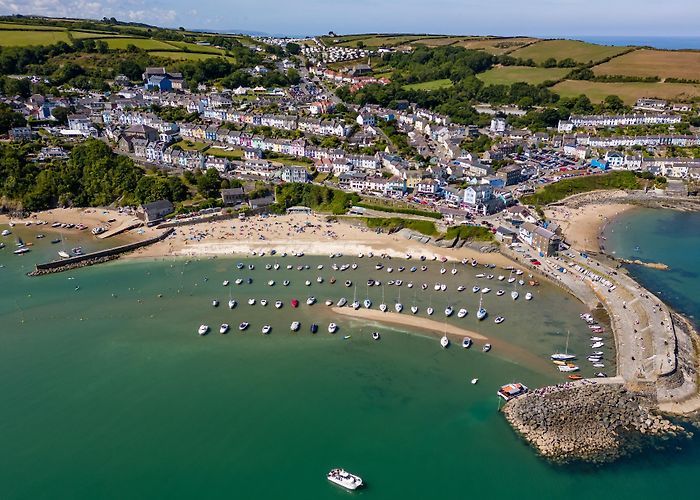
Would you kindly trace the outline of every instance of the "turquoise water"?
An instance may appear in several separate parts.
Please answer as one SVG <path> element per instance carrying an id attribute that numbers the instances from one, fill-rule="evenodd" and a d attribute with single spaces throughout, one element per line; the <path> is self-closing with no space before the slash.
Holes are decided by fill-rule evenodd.
<path id="1" fill-rule="evenodd" d="M 694 491 L 686 480 L 700 465 L 700 450 L 693 444 L 681 453 L 650 454 L 603 469 L 555 467 L 539 459 L 511 430 L 497 410 L 496 388 L 515 379 L 534 387 L 564 380 L 545 359 L 550 352 L 563 349 L 566 331 L 571 330 L 571 350 L 583 349 L 589 334 L 577 315 L 585 309 L 576 300 L 543 283 L 530 303 L 487 294 L 485 304 L 492 318 L 503 313 L 507 321 L 500 326 L 476 320 L 477 295 L 470 292 L 476 270 L 461 267 L 457 277 L 438 274 L 440 264 L 431 262 L 427 273 L 392 275 L 413 283 L 443 281 L 450 285 L 450 293 L 413 292 L 401 286 L 401 299 L 407 310 L 413 302 L 436 307 L 435 320 L 442 320 L 446 303 L 470 309 L 467 318 L 450 322 L 488 335 L 495 347 L 492 352 L 439 347 L 437 336 L 408 329 L 389 329 L 357 319 L 335 318 L 322 302 L 327 298 L 351 297 L 355 289 L 340 285 L 346 278 L 355 281 L 360 301 L 367 295 L 366 278 L 372 275 L 387 282 L 389 274 L 373 270 L 376 260 L 358 259 L 359 270 L 342 273 L 330 270 L 331 259 L 319 257 L 279 258 L 280 264 L 308 264 L 311 270 L 267 271 L 263 265 L 276 259 L 239 259 L 256 265 L 255 270 L 236 270 L 237 258 L 122 261 L 38 278 L 25 277 L 33 263 L 56 255 L 50 243 L 38 241 L 30 255 L 14 257 L 11 237 L 0 254 L 0 307 L 0 389 L 1 497 L 15 499 L 64 498 L 346 498 L 349 494 L 328 483 L 323 475 L 333 466 L 342 466 L 363 476 L 369 487 L 355 494 L 364 498 L 542 498 L 564 493 L 571 498 L 649 498 L 666 493 L 669 482 L 680 495 Z M 283 310 L 245 304 L 249 297 L 286 300 Z M 252 285 L 222 287 L 222 280 L 253 277 Z M 398 287 L 384 287 L 388 305 L 398 298 Z M 205 321 L 215 331 L 202 339 L 195 331 Z M 226 320 L 235 328 L 227 335 L 218 335 L 218 325 Z M 324 329 L 330 320 L 339 323 L 340 333 L 331 336 Z M 289 333 L 289 323 L 296 318 L 304 324 L 298 334 Z M 235 327 L 243 319 L 252 323 L 248 331 L 240 334 Z M 368 291 L 376 306 L 381 300 L 381 287 Z M 274 326 L 269 337 L 258 333 L 263 322 Z M 317 336 L 307 332 L 311 321 L 322 324 Z M 321 303 L 309 308 L 304 299 L 313 293 Z M 230 295 L 240 304 L 233 312 L 225 306 Z M 303 303 L 296 311 L 287 305 L 293 296 Z M 382 341 L 374 343 L 368 334 L 379 328 Z M 321 274 L 325 284 L 302 285 Z M 469 288 L 460 294 L 453 291 L 458 282 Z M 213 297 L 223 301 L 220 308 L 211 307 Z M 287 289 L 279 285 L 286 277 L 293 282 Z M 339 282 L 330 286 L 329 276 L 336 276 Z M 266 286 L 273 276 L 278 285 Z"/>
<path id="2" fill-rule="evenodd" d="M 665 271 L 639 266 L 629 266 L 630 273 L 646 287 L 655 293 L 672 307 L 686 314 L 697 324 L 700 317 L 700 271 L 698 258 L 700 246 L 700 213 L 682 212 L 668 210 L 636 209 L 610 222 L 604 231 L 606 239 L 605 245 L 607 252 L 623 258 L 638 259 L 647 262 L 663 262 L 671 268 Z"/>

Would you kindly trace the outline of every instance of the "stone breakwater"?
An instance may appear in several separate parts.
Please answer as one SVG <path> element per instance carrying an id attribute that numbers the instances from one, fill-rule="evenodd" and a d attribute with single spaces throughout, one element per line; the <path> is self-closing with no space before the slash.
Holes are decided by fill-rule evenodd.
<path id="1" fill-rule="evenodd" d="M 596 463 L 609 462 L 639 451 L 646 446 L 676 437 L 691 437 L 690 432 L 653 411 L 655 402 L 648 397 L 630 392 L 618 384 L 601 384 L 585 381 L 538 389 L 505 404 L 502 411 L 511 426 L 545 458 L 560 463 L 582 461 Z"/>
<path id="2" fill-rule="evenodd" d="M 113 260 L 118 259 L 120 255 L 108 255 L 106 256 L 98 257 L 68 264 L 61 266 L 42 269 L 38 268 L 33 271 L 26 274 L 31 277 L 57 273 L 80 268 L 107 262 Z"/>

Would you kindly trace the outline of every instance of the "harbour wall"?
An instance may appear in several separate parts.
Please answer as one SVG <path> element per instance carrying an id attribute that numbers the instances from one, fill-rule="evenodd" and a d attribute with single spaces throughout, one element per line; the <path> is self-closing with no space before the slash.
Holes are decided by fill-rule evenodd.
<path id="1" fill-rule="evenodd" d="M 163 240 L 172 234 L 174 229 L 168 229 L 158 236 L 149 239 L 98 251 L 72 257 L 67 259 L 37 264 L 35 270 L 27 274 L 30 276 L 37 276 L 59 272 L 104 262 L 118 258 L 121 254 L 141 248 Z"/>

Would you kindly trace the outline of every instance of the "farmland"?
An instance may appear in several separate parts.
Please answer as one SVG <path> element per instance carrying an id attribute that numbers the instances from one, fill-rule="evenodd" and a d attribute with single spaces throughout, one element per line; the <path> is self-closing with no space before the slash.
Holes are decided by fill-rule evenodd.
<path id="1" fill-rule="evenodd" d="M 639 97 L 652 97 L 666 99 L 685 100 L 700 97 L 700 85 L 691 84 L 630 82 L 620 83 L 606 83 L 587 81 L 566 80 L 550 88 L 563 97 L 575 97 L 582 94 L 586 94 L 593 103 L 601 102 L 607 95 L 617 95 L 627 104 L 632 105 Z"/>
<path id="2" fill-rule="evenodd" d="M 700 52 L 694 51 L 665 51 L 646 49 L 640 49 L 613 59 L 603 64 L 593 67 L 595 75 L 620 75 L 646 77 L 655 76 L 662 78 L 676 78 L 690 80 L 700 80 Z"/>
<path id="3" fill-rule="evenodd" d="M 220 55 L 221 54 L 199 53 L 188 52 L 172 51 L 150 51 L 149 54 L 155 57 L 161 57 L 176 60 L 186 60 L 193 61 L 206 59 L 214 57 L 225 57 L 226 59 L 233 60 L 232 58 Z"/>
<path id="4" fill-rule="evenodd" d="M 630 49 L 626 47 L 620 47 L 599 45 L 573 40 L 544 40 L 514 51 L 509 55 L 524 59 L 531 59 L 537 63 L 541 63 L 550 58 L 554 58 L 558 61 L 565 59 L 570 58 L 579 63 L 587 63 L 600 61 L 609 57 L 615 56 Z"/>
<path id="5" fill-rule="evenodd" d="M 49 26 L 35 25 L 17 24 L 4 22 L 0 22 L 0 30 L 11 30 L 34 31 L 64 31 L 62 27 Z"/>
<path id="6" fill-rule="evenodd" d="M 509 53 L 525 45 L 538 41 L 539 39 L 523 37 L 516 37 L 512 38 L 492 38 L 466 39 L 459 43 L 458 45 L 468 49 L 481 50 L 494 55 L 499 55 Z"/>
<path id="7" fill-rule="evenodd" d="M 452 86 L 454 84 L 448 79 L 442 79 L 440 80 L 436 80 L 425 82 L 413 84 L 405 85 L 403 89 L 410 90 L 423 90 L 428 91 L 435 90 Z"/>
<path id="8" fill-rule="evenodd" d="M 549 80 L 554 81 L 558 80 L 564 77 L 571 70 L 566 68 L 545 68 L 533 67 L 511 66 L 499 66 L 478 75 L 478 78 L 488 85 L 501 84 L 509 85 L 516 82 L 524 82 L 536 85 Z"/>
<path id="9" fill-rule="evenodd" d="M 40 30 L 30 31 L 9 29 L 7 30 L 0 30 L 0 46 L 34 46 L 54 44 L 60 42 L 69 42 L 67 31 L 56 31 Z"/>
<path id="10" fill-rule="evenodd" d="M 169 43 L 158 40 L 141 38 L 110 38 L 105 40 L 105 41 L 110 49 L 126 49 L 130 44 L 144 50 L 176 51 L 180 48 Z"/>
<path id="11" fill-rule="evenodd" d="M 124 37 L 127 35 L 122 35 L 118 34 L 102 32 L 75 31 L 70 31 L 70 35 L 75 39 L 100 39 L 105 38 Z"/>

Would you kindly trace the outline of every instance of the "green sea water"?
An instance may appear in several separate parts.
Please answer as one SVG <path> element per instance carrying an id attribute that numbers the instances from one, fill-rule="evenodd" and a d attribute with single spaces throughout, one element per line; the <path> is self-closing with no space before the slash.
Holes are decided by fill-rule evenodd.
<path id="1" fill-rule="evenodd" d="M 35 231 L 17 227 L 0 254 L 0 440 L 0 498 L 20 499 L 171 498 L 374 498 L 544 498 L 564 494 L 571 498 L 654 498 L 667 493 L 669 483 L 678 494 L 693 495 L 694 487 L 687 480 L 700 466 L 700 451 L 693 442 L 681 452 L 650 453 L 606 468 L 558 467 L 541 460 L 509 427 L 498 410 L 497 387 L 514 379 L 535 387 L 565 380 L 546 359 L 551 352 L 564 349 L 567 331 L 571 332 L 569 350 L 583 352 L 590 334 L 578 315 L 585 310 L 579 302 L 546 283 L 532 289 L 536 297 L 530 302 L 494 296 L 499 286 L 509 291 L 507 283 L 474 278 L 485 269 L 459 266 L 457 276 L 439 274 L 440 263 L 429 262 L 427 273 L 375 271 L 376 259 L 310 257 L 183 259 L 123 261 L 37 278 L 26 277 L 36 262 L 55 258 L 56 246 L 33 239 Z M 436 336 L 412 329 L 390 328 L 356 319 L 334 316 L 322 302 L 327 298 L 371 298 L 375 308 L 382 299 L 382 287 L 366 287 L 367 278 L 404 279 L 404 287 L 384 286 L 386 304 L 401 299 L 406 313 L 415 300 L 422 316 L 428 304 L 436 309 L 433 319 L 442 321 L 446 304 L 469 309 L 469 316 L 449 322 L 487 335 L 495 349 L 483 354 L 480 343 L 465 351 L 454 338 L 451 349 L 441 350 Z M 325 472 L 340 465 L 364 477 L 368 488 L 351 495 L 326 481 Z M 470 292 L 473 284 L 494 288 L 484 299 L 490 319 L 477 321 L 478 294 Z M 35 242 L 32 252 L 20 257 L 12 255 L 16 235 Z M 360 269 L 341 273 L 328 268 L 332 263 L 357 262 Z M 268 307 L 246 305 L 248 297 L 270 299 Z M 201 323 L 210 324 L 213 333 L 201 338 L 195 333 Z M 88 251 L 96 245 L 90 236 L 75 238 Z M 217 326 L 226 321 L 234 327 L 228 335 L 219 335 Z M 392 260 L 383 264 L 410 267 L 421 263 Z M 448 283 L 448 292 L 433 292 L 435 281 Z M 300 333 L 289 333 L 292 320 L 302 321 Z M 341 329 L 333 336 L 325 328 L 333 320 Z M 244 334 L 235 327 L 244 319 L 252 324 Z M 234 285 L 235 278 L 253 278 L 253 284 Z M 239 300 L 236 310 L 225 307 L 230 296 Z M 238 261 L 256 265 L 254 270 L 235 268 Z M 322 326 L 315 336 L 307 329 L 312 321 Z M 281 263 L 280 271 L 265 270 L 265 263 Z M 260 326 L 272 324 L 272 334 L 263 337 Z M 311 294 L 320 301 L 312 307 L 304 305 Z M 288 306 L 292 297 L 302 301 L 298 310 Z M 499 326 L 491 320 L 500 313 L 507 319 Z M 370 340 L 373 330 L 381 331 L 381 342 Z M 278 298 L 286 303 L 279 311 L 272 304 Z M 455 292 L 457 284 L 465 284 L 467 291 Z M 212 308 L 212 299 L 221 300 L 221 307 Z M 297 265 L 309 265 L 309 270 L 296 271 Z M 585 376 L 594 371 L 582 365 Z"/>

